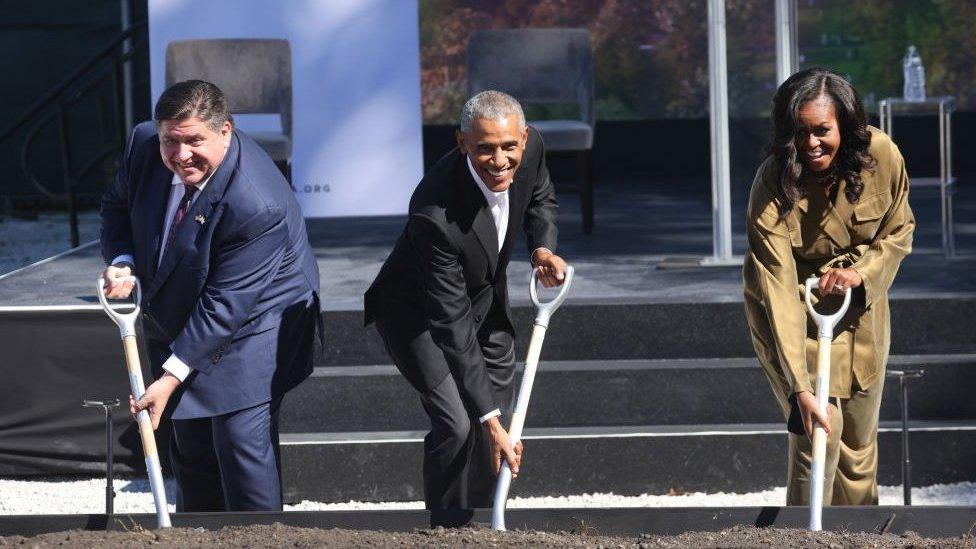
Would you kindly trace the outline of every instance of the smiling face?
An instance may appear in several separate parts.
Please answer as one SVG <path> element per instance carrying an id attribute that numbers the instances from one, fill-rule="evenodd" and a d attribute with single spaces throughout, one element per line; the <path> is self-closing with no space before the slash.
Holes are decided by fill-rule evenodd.
<path id="1" fill-rule="evenodd" d="M 831 167 L 841 145 L 841 135 L 833 100 L 822 94 L 820 97 L 802 104 L 798 111 L 796 146 L 799 159 L 809 171 L 816 173 L 824 171 Z"/>
<path id="2" fill-rule="evenodd" d="M 465 132 L 457 132 L 458 145 L 462 153 L 466 154 L 485 185 L 493 192 L 499 192 L 507 190 L 511 184 L 515 173 L 520 164 L 524 151 L 527 138 L 527 128 L 519 129 L 519 122 L 515 115 L 496 119 L 476 118 L 472 121 L 471 128 Z"/>
<path id="3" fill-rule="evenodd" d="M 158 130 L 160 141 L 160 153 L 165 166 L 179 176 L 184 184 L 197 185 L 206 180 L 220 164 L 224 157 L 232 134 L 231 122 L 225 122 L 219 131 L 215 131 L 204 121 L 194 116 L 180 120 L 163 120 L 159 123 Z"/>

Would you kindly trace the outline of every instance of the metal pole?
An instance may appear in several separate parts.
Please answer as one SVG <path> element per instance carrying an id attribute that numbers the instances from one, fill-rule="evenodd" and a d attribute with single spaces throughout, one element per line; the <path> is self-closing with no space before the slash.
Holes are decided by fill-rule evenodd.
<path id="1" fill-rule="evenodd" d="M 114 514 L 114 486 L 113 488 L 114 466 L 113 421 L 111 407 L 105 405 L 106 423 L 106 446 L 107 450 L 106 457 L 106 515 L 110 515 Z"/>
<path id="2" fill-rule="evenodd" d="M 946 144 L 945 139 L 945 103 L 941 98 L 938 103 L 939 137 L 940 159 L 940 172 L 939 179 L 942 235 L 942 242 L 944 257 L 951 258 L 949 247 L 949 232 L 950 228 L 947 222 L 947 176 L 945 157 Z"/>
<path id="3" fill-rule="evenodd" d="M 110 515 L 114 514 L 114 498 L 115 496 L 113 483 L 114 471 L 114 441 L 112 409 L 119 406 L 120 402 L 115 398 L 101 398 L 99 399 L 86 399 L 82 402 L 83 407 L 101 407 L 105 415 L 106 449 L 106 496 L 105 501 L 106 515 Z"/>
<path id="4" fill-rule="evenodd" d="M 900 396 L 902 427 L 902 471 L 903 501 L 906 506 L 911 505 L 911 463 L 909 449 L 909 438 L 910 434 L 909 425 L 908 402 L 908 382 L 910 378 L 921 378 L 924 374 L 924 369 L 907 369 L 903 370 L 887 370 L 886 377 L 898 377 L 900 388 Z"/>
<path id="5" fill-rule="evenodd" d="M 906 376 L 904 374 L 900 376 L 902 419 L 902 442 L 903 464 L 902 472 L 903 492 L 903 497 L 904 505 L 911 506 L 911 462 L 909 452 L 909 435 L 908 412 L 908 396 Z"/>
<path id="6" fill-rule="evenodd" d="M 58 120 L 59 142 L 61 148 L 62 174 L 68 205 L 71 247 L 76 248 L 80 245 L 77 209 L 76 201 L 71 174 L 71 160 L 69 151 L 67 122 L 65 110 L 63 104 L 59 104 L 58 111 Z"/>
<path id="7" fill-rule="evenodd" d="M 775 17 L 776 27 L 775 31 L 776 53 L 777 85 L 781 84 L 791 75 L 797 71 L 799 65 L 797 41 L 796 8 L 795 0 L 775 0 Z"/>
<path id="8" fill-rule="evenodd" d="M 712 174 L 713 244 L 713 256 L 705 261 L 715 263 L 732 263 L 729 144 L 727 73 L 725 10 L 725 0 L 708 0 L 708 38 L 710 79 L 709 83 L 710 101 L 711 162 Z"/>
<path id="9" fill-rule="evenodd" d="M 120 137 L 123 143 L 134 126 L 133 101 L 132 69 L 130 56 L 132 51 L 131 44 L 131 39 L 127 38 L 123 41 L 122 48 L 122 55 L 124 56 L 123 67 L 123 87 L 124 91 L 123 96 L 124 115 L 125 133 Z M 131 18 L 129 0 L 120 0 L 121 14 L 121 22 L 122 32 L 126 32 L 131 26 Z"/>

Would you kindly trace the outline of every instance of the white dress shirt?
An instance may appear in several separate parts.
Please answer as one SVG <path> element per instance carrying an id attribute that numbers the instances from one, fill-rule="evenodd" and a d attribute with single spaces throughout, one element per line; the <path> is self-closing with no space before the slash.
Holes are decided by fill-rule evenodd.
<path id="1" fill-rule="evenodd" d="M 164 246 L 168 240 L 171 227 L 175 214 L 184 196 L 185 192 L 184 184 L 178 175 L 174 174 L 171 183 L 171 188 L 165 216 L 165 221 L 163 233 L 164 237 L 162 241 Z M 187 211 L 198 198 L 213 175 L 213 173 L 205 180 L 197 186 L 197 190 L 187 206 Z M 157 267 L 161 262 L 162 258 L 166 250 L 161 249 L 157 262 Z"/>
<path id="2" fill-rule="evenodd" d="M 504 242 L 507 231 L 509 212 L 509 197 L 508 188 L 504 191 L 498 192 L 491 191 L 483 181 L 474 168 L 469 157 L 465 157 L 472 177 L 483 194 L 486 200 L 493 217 L 497 232 L 498 250 L 500 252 Z M 490 419 L 501 415 L 500 409 L 496 408 L 478 419 L 482 423 Z"/>
<path id="3" fill-rule="evenodd" d="M 467 163 L 472 177 L 485 197 L 488 205 L 493 217 L 497 232 L 498 250 L 500 252 L 504 242 L 507 231 L 509 216 L 509 194 L 508 189 L 500 192 L 491 191 L 483 181 L 473 166 L 470 157 L 466 157 Z"/>

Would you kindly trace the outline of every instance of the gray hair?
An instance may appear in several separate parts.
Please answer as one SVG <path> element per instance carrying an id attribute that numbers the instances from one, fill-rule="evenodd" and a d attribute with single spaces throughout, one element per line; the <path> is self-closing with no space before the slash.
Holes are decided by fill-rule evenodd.
<path id="1" fill-rule="evenodd" d="M 515 98 L 503 92 L 492 90 L 487 90 L 479 93 L 470 98 L 464 105 L 461 110 L 459 123 L 461 132 L 466 133 L 470 131 L 474 120 L 480 118 L 494 120 L 515 116 L 517 120 L 519 132 L 526 128 L 526 120 L 521 106 Z"/>
<path id="2" fill-rule="evenodd" d="M 165 90 L 161 95 L 154 109 L 154 119 L 158 127 L 163 120 L 183 120 L 193 117 L 198 118 L 204 122 L 215 132 L 220 131 L 226 121 L 233 123 L 233 118 L 229 111 L 225 94 L 214 84 L 200 80 L 189 80 L 174 84 Z"/>

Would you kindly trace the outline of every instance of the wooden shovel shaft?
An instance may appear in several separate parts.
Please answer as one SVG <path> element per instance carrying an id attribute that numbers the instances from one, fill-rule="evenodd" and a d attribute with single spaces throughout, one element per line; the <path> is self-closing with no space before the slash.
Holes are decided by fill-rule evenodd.
<path id="1" fill-rule="evenodd" d="M 123 340 L 127 368 L 130 379 L 130 388 L 136 401 L 142 398 L 144 391 L 144 383 L 142 378 L 141 365 L 135 336 L 126 336 Z M 137 421 L 142 441 L 144 455 L 147 459 L 151 456 L 158 459 L 158 454 L 151 422 L 148 412 L 144 410 L 137 414 Z"/>
<path id="2" fill-rule="evenodd" d="M 150 484 L 157 510 L 157 523 L 160 528 L 171 526 L 165 490 L 153 427 L 148 411 L 142 410 L 136 416 Z M 122 338 L 130 384 L 130 388 L 136 401 L 141 399 L 145 390 L 137 342 L 135 335 L 127 335 Z"/>

